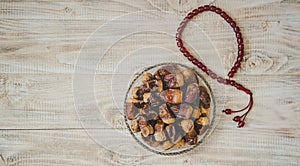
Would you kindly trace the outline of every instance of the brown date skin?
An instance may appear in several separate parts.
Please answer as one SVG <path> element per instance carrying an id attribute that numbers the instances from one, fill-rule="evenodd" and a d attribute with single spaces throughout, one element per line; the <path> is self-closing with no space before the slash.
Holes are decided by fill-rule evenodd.
<path id="1" fill-rule="evenodd" d="M 207 117 L 200 117 L 200 118 L 196 120 L 194 124 L 196 133 L 199 135 L 201 135 L 208 129 L 209 125 L 210 121 L 209 123 L 209 118 Z"/>
<path id="2" fill-rule="evenodd" d="M 184 81 L 189 84 L 192 83 L 197 83 L 198 85 L 198 80 L 196 74 L 193 72 L 196 72 L 190 69 L 184 69 L 182 72 L 183 78 L 184 76 Z"/>
<path id="3" fill-rule="evenodd" d="M 177 142 L 175 146 L 178 148 L 181 148 L 185 146 L 185 141 L 186 140 L 182 139 L 181 140 Z"/>
<path id="4" fill-rule="evenodd" d="M 154 131 L 153 126 L 152 126 L 149 124 L 141 128 L 140 129 L 143 136 L 146 137 L 152 134 L 154 134 Z"/>
<path id="5" fill-rule="evenodd" d="M 174 114 L 175 115 L 177 116 L 180 110 L 181 103 L 180 105 L 173 105 L 169 103 L 167 103 L 167 105 Z"/>
<path id="6" fill-rule="evenodd" d="M 141 102 L 137 103 L 134 103 L 134 106 L 137 108 L 141 109 L 145 109 L 149 108 L 149 103 Z"/>
<path id="7" fill-rule="evenodd" d="M 198 100 L 199 93 L 200 91 L 198 85 L 195 83 L 191 84 L 190 83 L 187 87 L 187 88 L 184 101 L 188 103 L 192 103 L 196 101 L 197 98 Z"/>
<path id="8" fill-rule="evenodd" d="M 130 121 L 130 127 L 133 133 L 134 132 L 135 133 L 140 131 L 139 124 L 138 125 L 138 120 L 137 119 L 133 119 L 135 120 Z"/>
<path id="9" fill-rule="evenodd" d="M 197 142 L 197 134 L 193 129 L 193 131 L 186 134 L 184 138 L 187 144 L 191 145 L 195 145 Z"/>
<path id="10" fill-rule="evenodd" d="M 163 142 L 160 144 L 160 147 L 165 150 L 167 150 L 173 147 L 175 145 L 173 144 L 169 141 L 168 140 Z"/>
<path id="11" fill-rule="evenodd" d="M 175 121 L 175 116 L 171 113 L 173 112 L 169 111 L 166 105 L 161 105 L 159 108 L 159 116 L 164 123 L 169 124 L 174 123 Z"/>
<path id="12" fill-rule="evenodd" d="M 190 119 L 184 119 L 186 120 L 182 120 L 180 123 L 180 125 L 182 129 L 185 133 L 188 133 L 192 131 L 193 129 L 194 131 L 194 122 Z"/>
<path id="13" fill-rule="evenodd" d="M 147 124 L 148 126 L 147 118 L 143 116 L 138 116 L 137 120 L 138 118 L 139 127 L 140 129 L 146 126 Z"/>
<path id="14" fill-rule="evenodd" d="M 143 100 L 143 96 L 145 92 L 145 89 L 141 89 L 141 87 L 138 91 L 137 89 L 136 96 L 137 94 L 137 99 L 142 100 Z"/>
<path id="15" fill-rule="evenodd" d="M 209 95 L 205 87 L 200 86 L 200 96 L 201 106 L 206 109 L 210 107 L 211 100 Z"/>
<path id="16" fill-rule="evenodd" d="M 142 82 L 145 83 L 153 79 L 153 77 L 151 73 L 147 72 L 142 76 Z"/>
<path id="17" fill-rule="evenodd" d="M 164 66 L 160 69 L 166 71 L 168 72 L 166 73 L 170 73 L 174 74 L 178 73 L 179 69 L 178 66 L 174 65 L 168 65 Z"/>
<path id="18" fill-rule="evenodd" d="M 169 90 L 165 90 L 160 93 L 160 97 L 166 102 L 173 104 L 178 104 L 182 103 L 182 98 L 183 94 L 181 90 L 177 89 L 167 89 Z"/>
<path id="19" fill-rule="evenodd" d="M 164 131 L 165 129 L 165 124 L 160 120 L 159 119 L 155 125 L 154 130 L 155 131 L 154 134 L 155 140 L 160 141 L 164 141 L 166 140 L 166 136 Z"/>
<path id="20" fill-rule="evenodd" d="M 138 94 L 137 96 L 137 91 L 141 88 L 139 87 L 134 87 L 133 90 L 132 95 L 133 93 L 133 98 L 135 99 L 139 99 L 140 101 Z"/>
<path id="21" fill-rule="evenodd" d="M 162 104 L 161 98 L 160 98 L 159 94 L 153 93 L 152 92 L 148 100 L 148 101 L 152 108 L 153 107 L 158 106 Z"/>
<path id="22" fill-rule="evenodd" d="M 170 74 L 170 72 L 166 70 L 161 68 L 162 69 L 159 69 L 155 72 L 154 77 L 158 80 L 159 79 L 163 79 L 165 75 Z"/>
<path id="23" fill-rule="evenodd" d="M 156 141 L 153 135 L 148 135 L 150 136 L 144 137 L 141 133 L 143 141 L 149 145 L 153 147 L 157 147 L 159 144 L 160 143 Z"/>
<path id="24" fill-rule="evenodd" d="M 155 132 L 160 132 L 164 131 L 165 125 L 160 119 L 156 124 L 155 127 Z"/>
<path id="25" fill-rule="evenodd" d="M 153 110 L 145 110 L 147 111 L 143 111 L 145 112 L 145 116 L 147 120 L 147 121 L 154 120 L 158 120 L 159 118 L 159 116 L 157 112 Z"/>
<path id="26" fill-rule="evenodd" d="M 127 102 L 125 106 L 125 113 L 127 117 L 129 120 L 133 120 L 137 113 L 137 111 L 133 103 L 129 102 Z"/>
<path id="27" fill-rule="evenodd" d="M 170 125 L 165 128 L 166 134 L 168 138 L 171 142 L 171 143 L 175 144 L 181 140 L 183 136 L 183 130 L 182 132 L 181 127 L 174 124 L 172 124 Z"/>
<path id="28" fill-rule="evenodd" d="M 181 104 L 178 112 L 174 113 L 177 117 L 185 119 L 189 119 L 191 116 L 193 112 L 193 107 L 188 104 Z"/>
<path id="29" fill-rule="evenodd" d="M 191 118 L 192 116 L 192 120 L 193 118 L 194 120 L 199 118 L 200 117 L 202 113 L 200 108 L 194 108 Z"/>
<path id="30" fill-rule="evenodd" d="M 164 90 L 165 89 L 179 88 L 179 84 L 176 78 L 175 74 L 167 74 L 164 78 L 163 82 L 165 86 Z"/>

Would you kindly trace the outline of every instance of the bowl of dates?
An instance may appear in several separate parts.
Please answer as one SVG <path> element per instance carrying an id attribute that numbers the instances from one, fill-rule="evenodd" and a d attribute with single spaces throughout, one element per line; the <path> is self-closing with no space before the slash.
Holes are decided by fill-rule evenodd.
<path id="1" fill-rule="evenodd" d="M 177 154 L 191 150 L 204 141 L 208 134 L 211 132 L 215 114 L 215 106 L 213 96 L 210 88 L 204 78 L 194 69 L 181 64 L 173 63 L 165 63 L 149 67 L 138 74 L 132 82 L 127 92 L 124 104 L 124 117 L 129 131 L 137 142 L 149 150 L 156 153 L 166 155 Z"/>

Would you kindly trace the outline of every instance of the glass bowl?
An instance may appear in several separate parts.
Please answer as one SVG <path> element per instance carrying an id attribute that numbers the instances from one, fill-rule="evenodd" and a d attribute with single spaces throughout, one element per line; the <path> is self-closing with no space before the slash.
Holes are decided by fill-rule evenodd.
<path id="1" fill-rule="evenodd" d="M 194 69 L 184 65 L 176 63 L 164 63 L 149 67 L 137 74 L 130 85 L 126 94 L 124 105 L 124 117 L 126 125 L 134 139 L 142 146 L 155 153 L 165 155 L 173 155 L 182 153 L 193 149 L 204 141 L 211 132 L 212 132 L 215 120 L 215 101 L 210 87 L 205 79 Z"/>

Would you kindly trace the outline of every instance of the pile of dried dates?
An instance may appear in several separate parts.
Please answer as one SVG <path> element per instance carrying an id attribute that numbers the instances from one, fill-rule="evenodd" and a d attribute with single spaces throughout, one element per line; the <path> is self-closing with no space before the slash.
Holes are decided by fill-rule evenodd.
<path id="1" fill-rule="evenodd" d="M 166 150 L 176 147 L 177 148 L 182 148 L 188 145 L 195 145 L 198 141 L 198 136 L 203 135 L 207 130 L 210 125 L 210 112 L 211 98 L 206 87 L 199 82 L 199 78 L 194 70 L 175 64 L 162 65 L 155 73 L 146 72 L 141 77 L 142 84 L 140 86 L 132 87 L 132 91 L 129 92 L 131 97 L 126 99 L 125 106 L 125 113 L 130 129 L 134 133 L 141 132 L 141 136 L 144 142 L 152 147 L 157 147 L 158 145 L 161 149 Z"/>

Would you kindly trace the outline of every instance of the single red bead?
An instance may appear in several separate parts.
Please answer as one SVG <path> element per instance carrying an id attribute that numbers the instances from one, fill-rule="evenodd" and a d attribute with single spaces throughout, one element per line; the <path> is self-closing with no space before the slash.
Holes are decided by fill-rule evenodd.
<path id="1" fill-rule="evenodd" d="M 234 66 L 230 71 L 233 75 L 236 73 L 236 70 L 234 70 Z M 232 77 L 233 77 L 233 76 L 232 75 Z"/>
<path id="2" fill-rule="evenodd" d="M 235 116 L 233 119 L 233 121 L 238 122 L 242 119 L 241 118 L 240 116 Z"/>
<path id="3" fill-rule="evenodd" d="M 200 62 L 196 59 L 195 59 L 191 61 L 193 62 L 192 63 L 196 65 Z"/>
<path id="4" fill-rule="evenodd" d="M 208 68 L 206 72 L 207 74 L 208 75 L 213 79 L 217 78 L 217 76 L 214 72 L 209 69 Z"/>
<path id="5" fill-rule="evenodd" d="M 210 11 L 214 11 L 212 12 L 216 11 L 216 7 L 214 6 L 210 6 Z"/>
<path id="6" fill-rule="evenodd" d="M 224 79 L 221 77 L 217 77 L 217 81 L 220 83 L 224 83 Z"/>
<path id="7" fill-rule="evenodd" d="M 214 73 L 209 69 L 207 69 L 207 74 L 209 74 Z"/>
<path id="8" fill-rule="evenodd" d="M 178 41 L 177 44 L 178 47 L 183 47 L 183 43 L 180 41 Z"/>
<path id="9" fill-rule="evenodd" d="M 200 62 L 196 65 L 200 68 L 202 68 L 204 65 Z"/>
<path id="10" fill-rule="evenodd" d="M 226 20 L 230 25 L 233 21 L 229 16 Z"/>
<path id="11" fill-rule="evenodd" d="M 210 10 L 210 6 L 208 5 L 204 5 L 204 11 L 206 11 Z"/>
<path id="12" fill-rule="evenodd" d="M 234 29 L 234 30 L 236 33 L 240 32 L 240 29 L 237 25 Z"/>
<path id="13" fill-rule="evenodd" d="M 234 65 L 234 67 L 237 69 L 236 72 L 240 66 L 240 62 L 236 62 Z"/>
<path id="14" fill-rule="evenodd" d="M 186 52 L 182 54 L 186 57 L 190 57 L 191 55 L 187 50 Z"/>
<path id="15" fill-rule="evenodd" d="M 241 64 L 240 61 L 237 61 L 234 66 L 234 67 L 239 68 Z"/>
<path id="16" fill-rule="evenodd" d="M 222 18 L 226 19 L 228 18 L 228 16 L 223 10 L 220 15 L 222 16 L 220 17 L 224 17 Z"/>
<path id="17" fill-rule="evenodd" d="M 238 126 L 238 128 L 244 127 L 245 123 L 244 121 L 239 121 Z"/>
<path id="18" fill-rule="evenodd" d="M 182 46 L 179 50 L 183 53 L 186 53 L 188 51 L 183 47 Z"/>
<path id="19" fill-rule="evenodd" d="M 238 47 L 239 50 L 243 50 L 244 48 L 244 44 L 239 44 Z"/>
<path id="20" fill-rule="evenodd" d="M 182 33 L 183 29 L 181 26 L 177 28 L 177 32 L 180 33 Z"/>
<path id="21" fill-rule="evenodd" d="M 242 44 L 243 43 L 243 39 L 242 38 L 238 38 L 237 41 L 238 44 Z"/>
<path id="22" fill-rule="evenodd" d="M 197 9 L 195 9 L 192 11 L 194 15 L 197 15 L 199 12 L 199 10 Z"/>
<path id="23" fill-rule="evenodd" d="M 191 61 L 192 62 L 195 58 L 192 56 L 188 56 L 190 57 L 187 57 L 189 61 Z"/>
<path id="24" fill-rule="evenodd" d="M 215 12 L 218 14 L 219 14 L 223 11 L 219 8 L 216 8 Z"/>
<path id="25" fill-rule="evenodd" d="M 181 38 L 181 33 L 176 33 L 176 38 L 179 39 Z"/>
<path id="26" fill-rule="evenodd" d="M 237 70 L 237 69 L 234 65 L 231 70 L 231 72 L 235 73 Z"/>
<path id="27" fill-rule="evenodd" d="M 231 27 L 234 28 L 236 27 L 236 23 L 233 21 L 234 22 L 230 23 Z"/>
<path id="28" fill-rule="evenodd" d="M 200 7 L 198 8 L 199 12 L 203 12 L 204 11 L 204 7 Z"/>
<path id="29" fill-rule="evenodd" d="M 229 79 L 225 79 L 223 83 L 227 85 L 231 84 L 230 83 L 230 80 Z"/>
<path id="30" fill-rule="evenodd" d="M 232 111 L 231 109 L 226 109 L 221 112 L 223 112 L 228 115 L 229 115 L 233 112 Z"/>
<path id="31" fill-rule="evenodd" d="M 238 52 L 238 56 L 243 56 L 243 50 L 239 50 Z"/>
<path id="32" fill-rule="evenodd" d="M 213 79 L 216 79 L 217 77 L 218 76 L 214 73 L 212 73 L 208 75 Z"/>
<path id="33" fill-rule="evenodd" d="M 188 15 L 188 16 L 193 17 L 194 15 L 194 13 L 193 12 L 189 12 Z"/>
<path id="34" fill-rule="evenodd" d="M 240 32 L 236 33 L 236 38 L 241 38 L 242 37 Z"/>
<path id="35" fill-rule="evenodd" d="M 207 67 L 203 65 L 201 68 L 202 71 L 206 72 L 207 71 Z"/>
<path id="36" fill-rule="evenodd" d="M 242 56 L 238 56 L 237 59 L 238 62 L 240 62 L 244 59 L 243 58 Z"/>
<path id="37" fill-rule="evenodd" d="M 233 72 L 229 72 L 228 74 L 228 78 L 229 76 L 230 78 L 234 76 L 234 73 Z"/>
<path id="38" fill-rule="evenodd" d="M 230 80 L 230 85 L 235 86 L 236 84 L 237 83 L 233 80 Z"/>

